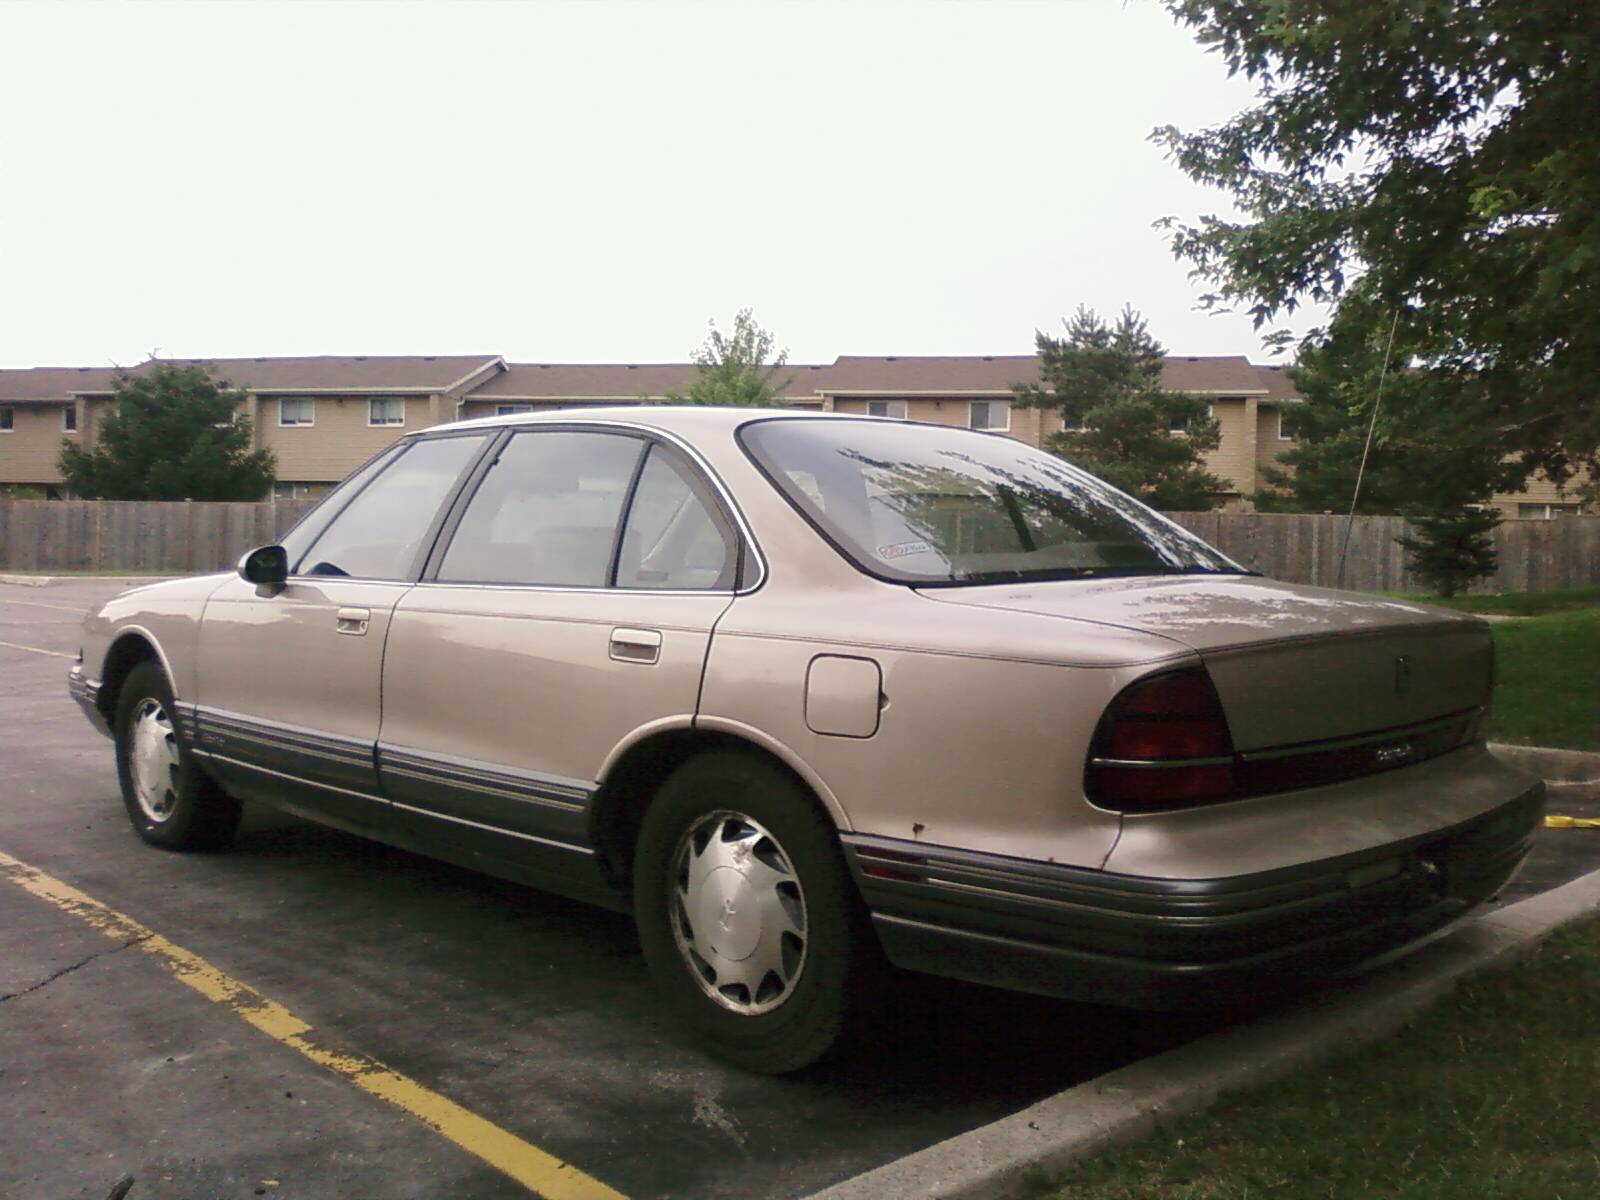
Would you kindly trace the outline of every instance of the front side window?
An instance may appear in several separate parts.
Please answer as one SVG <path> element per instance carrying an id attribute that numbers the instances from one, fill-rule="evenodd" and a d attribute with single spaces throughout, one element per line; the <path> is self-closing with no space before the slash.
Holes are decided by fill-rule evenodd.
<path id="1" fill-rule="evenodd" d="M 14 428 L 14 411 L 12 407 L 8 406 L 0 406 L 0 432 L 12 432 Z"/>
<path id="2" fill-rule="evenodd" d="M 1285 421 L 1286 413 L 1280 409 L 1277 415 L 1277 436 L 1279 441 L 1290 441 L 1294 440 L 1293 434 L 1286 428 Z"/>
<path id="3" fill-rule="evenodd" d="M 699 476 L 677 461 L 671 452 L 658 445 L 651 448 L 628 510 L 615 579 L 616 587 L 674 590 L 718 590 L 732 588 L 737 564 L 734 534 Z"/>
<path id="4" fill-rule="evenodd" d="M 62 432 L 76 432 L 78 428 L 77 411 L 75 405 L 68 405 L 62 409 Z"/>
<path id="5" fill-rule="evenodd" d="M 279 426 L 310 426 L 314 424 L 314 400 L 308 397 L 279 399 Z"/>
<path id="6" fill-rule="evenodd" d="M 510 439 L 473 495 L 439 567 L 437 579 L 447 582 L 604 587 L 609 581 L 623 508 L 646 444 L 641 438 L 620 434 L 563 430 L 520 432 Z"/>
<path id="7" fill-rule="evenodd" d="M 969 405 L 969 428 L 977 430 L 994 431 L 1007 431 L 1010 427 L 1010 401 L 989 400 L 991 401 L 972 401 Z"/>
<path id="8" fill-rule="evenodd" d="M 370 480 L 322 530 L 292 568 L 294 574 L 340 576 L 385 580 L 410 579 L 424 540 L 441 506 L 463 472 L 484 445 L 485 435 L 425 439 L 411 444 L 394 458 L 382 460 L 361 473 Z"/>
<path id="9" fill-rule="evenodd" d="M 981 437 L 946 427 L 792 418 L 752 422 L 739 432 L 741 444 L 790 503 L 862 570 L 884 579 L 933 585 L 1171 573 L 1244 573 L 1237 565 L 1139 502 L 1057 458 L 1008 439 Z"/>
<path id="10" fill-rule="evenodd" d="M 369 399 L 369 426 L 403 426 L 405 422 L 405 403 L 402 398 L 387 397 Z"/>
<path id="11" fill-rule="evenodd" d="M 867 412 L 869 416 L 899 419 L 905 419 L 907 412 L 907 405 L 905 400 L 874 400 L 867 403 Z"/>

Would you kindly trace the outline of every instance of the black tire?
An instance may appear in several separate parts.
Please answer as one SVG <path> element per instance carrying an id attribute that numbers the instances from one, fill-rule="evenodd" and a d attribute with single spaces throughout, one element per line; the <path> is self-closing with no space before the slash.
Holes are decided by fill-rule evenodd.
<path id="1" fill-rule="evenodd" d="M 645 815 L 634 858 L 634 902 L 640 941 L 653 977 L 676 1013 L 713 1054 L 740 1067 L 769 1075 L 793 1072 L 818 1062 L 837 1047 L 857 1010 L 861 987 L 873 976 L 877 953 L 856 891 L 841 856 L 835 826 L 808 792 L 782 769 L 749 754 L 714 751 L 686 762 L 664 783 Z M 730 965 L 751 974 L 761 968 L 748 965 L 775 953 L 779 959 L 754 990 L 741 984 L 718 989 L 719 969 L 697 955 L 696 944 L 726 966 L 718 936 L 743 960 Z M 703 918 L 707 902 L 726 905 L 716 933 L 704 919 L 700 934 L 681 899 L 692 887 Z M 735 911 L 774 913 L 776 902 L 786 915 L 743 917 L 758 929 L 751 941 L 740 929 Z M 743 865 L 708 866 L 708 855 L 741 853 Z M 697 869 L 705 882 L 720 870 L 723 884 L 689 882 Z M 770 868 L 746 877 L 753 858 Z M 725 888 L 722 900 L 711 894 L 718 885 Z"/>
<path id="2" fill-rule="evenodd" d="M 195 761 L 173 725 L 174 698 L 166 676 L 158 664 L 148 660 L 131 669 L 119 693 L 114 725 L 116 766 L 123 800 L 135 832 L 146 842 L 167 850 L 218 850 L 231 842 L 240 820 L 241 804 L 218 786 Z M 151 753 L 143 774 L 135 760 L 139 738 L 150 739 L 142 746 Z M 158 762 L 162 753 L 170 756 L 170 762 Z"/>

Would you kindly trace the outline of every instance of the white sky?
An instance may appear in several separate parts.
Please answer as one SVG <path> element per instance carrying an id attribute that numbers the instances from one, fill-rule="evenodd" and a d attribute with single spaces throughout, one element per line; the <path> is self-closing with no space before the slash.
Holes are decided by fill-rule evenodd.
<path id="1" fill-rule="evenodd" d="M 1152 221 L 1219 210 L 1222 197 L 1191 185 L 1146 137 L 1156 124 L 1212 125 L 1248 104 L 1251 94 L 1150 0 L 794 3 L 0 4 L 0 366 L 134 363 L 156 347 L 166 356 L 487 352 L 527 361 L 682 361 L 704 336 L 706 320 L 748 305 L 798 361 L 829 361 L 838 353 L 1021 353 L 1082 301 L 1109 314 L 1131 301 L 1173 353 L 1263 353 L 1247 318 L 1194 312 L 1198 293 Z"/>

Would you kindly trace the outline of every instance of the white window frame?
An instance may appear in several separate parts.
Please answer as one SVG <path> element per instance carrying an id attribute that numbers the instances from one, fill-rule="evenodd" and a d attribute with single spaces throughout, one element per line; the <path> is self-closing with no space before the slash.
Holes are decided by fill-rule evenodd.
<path id="1" fill-rule="evenodd" d="M 75 405 L 66 405 L 61 410 L 62 433 L 78 433 L 77 411 Z"/>
<path id="2" fill-rule="evenodd" d="M 1011 404 L 1010 400 L 994 399 L 992 400 L 974 400 L 968 402 L 968 411 L 967 428 L 987 432 L 1009 432 L 1011 428 Z M 994 406 L 1002 406 L 1005 418 L 1004 425 L 987 424 L 981 426 L 974 423 L 974 416 L 975 406 L 981 404 L 987 406 L 987 411 L 992 417 Z"/>
<path id="3" fill-rule="evenodd" d="M 315 399 L 311 397 L 279 397 L 278 402 L 278 423 L 279 427 L 298 428 L 314 427 L 315 423 Z M 288 402 L 297 405 L 305 404 L 308 415 L 305 420 L 288 418 L 284 407 Z"/>
<path id="4" fill-rule="evenodd" d="M 495 416 L 499 417 L 519 415 L 533 412 L 533 405 L 527 404 L 509 403 L 511 404 L 496 404 Z"/>
<path id="5" fill-rule="evenodd" d="M 904 420 L 907 416 L 907 402 L 903 400 L 880 399 L 867 401 L 866 413 L 870 416 Z"/>
<path id="6" fill-rule="evenodd" d="M 404 427 L 406 422 L 405 413 L 405 399 L 400 397 L 371 397 L 368 401 L 368 427 Z M 379 405 L 398 405 L 398 419 L 378 416 Z"/>
<path id="7" fill-rule="evenodd" d="M 1296 440 L 1293 436 L 1285 433 L 1284 424 L 1284 419 L 1286 415 L 1286 411 L 1280 408 L 1277 414 L 1278 419 L 1277 424 L 1277 440 L 1282 441 L 1291 442 Z"/>
<path id="8" fill-rule="evenodd" d="M 9 405 L 0 406 L 0 433 L 14 433 L 15 413 L 14 407 Z"/>

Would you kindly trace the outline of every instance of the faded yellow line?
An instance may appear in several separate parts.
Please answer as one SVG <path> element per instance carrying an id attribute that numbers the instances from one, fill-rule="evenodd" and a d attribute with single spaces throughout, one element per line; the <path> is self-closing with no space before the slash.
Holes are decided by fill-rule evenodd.
<path id="1" fill-rule="evenodd" d="M 227 1009 L 262 1032 L 348 1080 L 366 1092 L 397 1107 L 546 1200 L 626 1200 L 621 1193 L 366 1055 L 332 1049 L 321 1040 L 314 1029 L 281 1005 L 221 971 L 201 957 L 173 943 L 137 921 L 110 908 L 69 885 L 0 851 L 0 875 L 30 894 L 91 925 L 112 940 L 128 944 L 151 956 L 184 984 Z"/>
<path id="2" fill-rule="evenodd" d="M 41 654 L 70 659 L 75 659 L 77 655 L 0 640 L 0 646 Z"/>

